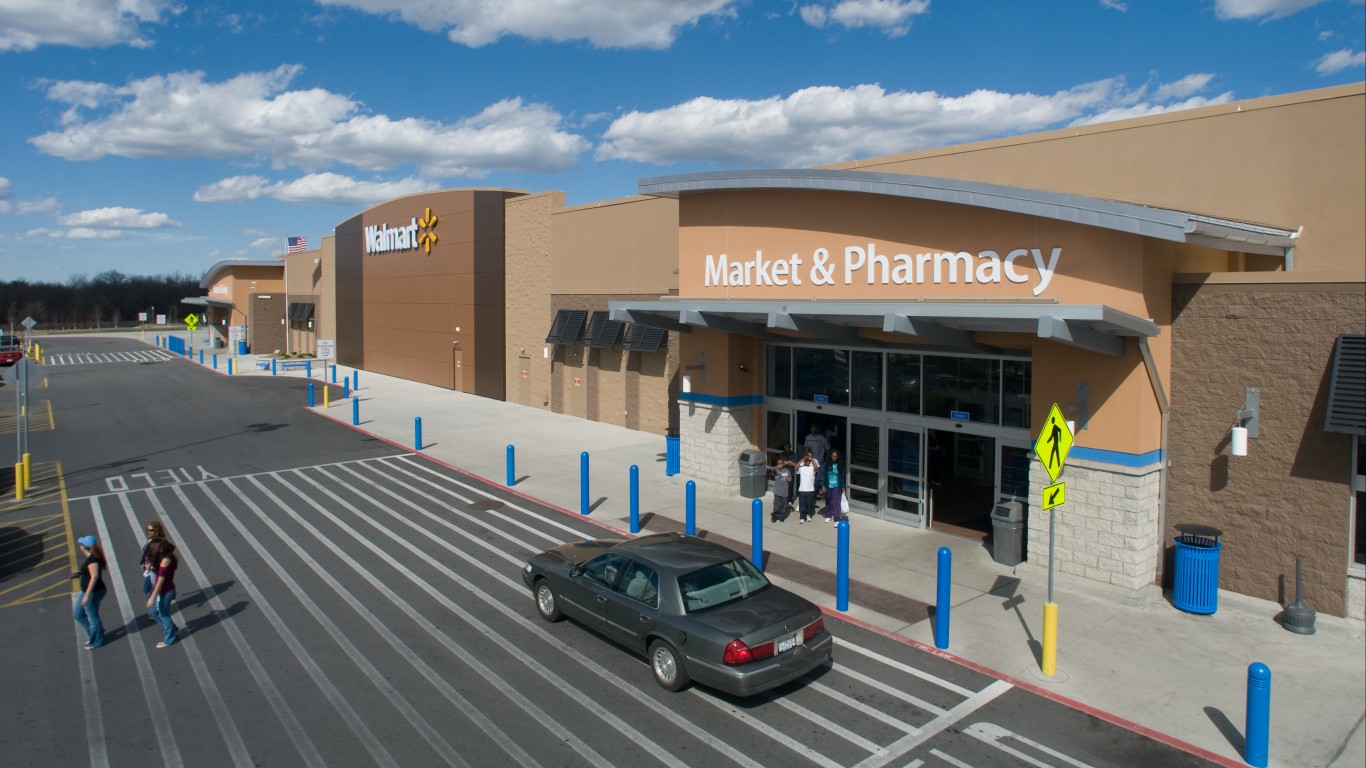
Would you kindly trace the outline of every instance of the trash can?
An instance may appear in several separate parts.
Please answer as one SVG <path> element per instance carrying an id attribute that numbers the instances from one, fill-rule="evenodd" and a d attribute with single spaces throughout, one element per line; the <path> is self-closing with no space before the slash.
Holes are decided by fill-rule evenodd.
<path id="1" fill-rule="evenodd" d="M 248 346 L 246 340 L 238 341 L 238 355 L 244 355 L 248 354 Z"/>
<path id="2" fill-rule="evenodd" d="M 1016 501 L 1003 501 L 996 504 L 991 514 L 993 527 L 992 544 L 992 556 L 995 561 L 1003 565 L 1014 566 L 1023 561 L 1023 541 L 1025 524 L 1023 514 L 1023 505 Z"/>
<path id="3" fill-rule="evenodd" d="M 740 495 L 751 499 L 760 498 L 766 495 L 767 489 L 767 467 L 764 452 L 757 450 L 748 449 L 740 452 L 739 463 L 739 473 Z"/>
<path id="4" fill-rule="evenodd" d="M 673 476 L 679 474 L 681 470 L 681 441 L 677 432 L 671 430 L 666 432 L 666 476 Z"/>
<path id="5" fill-rule="evenodd" d="M 1210 526 L 1191 524 L 1181 524 L 1174 527 L 1182 534 L 1174 538 L 1175 549 L 1172 604 L 1178 609 L 1192 614 L 1212 614 L 1216 612 L 1220 552 L 1223 544 L 1217 539 L 1224 532 Z"/>

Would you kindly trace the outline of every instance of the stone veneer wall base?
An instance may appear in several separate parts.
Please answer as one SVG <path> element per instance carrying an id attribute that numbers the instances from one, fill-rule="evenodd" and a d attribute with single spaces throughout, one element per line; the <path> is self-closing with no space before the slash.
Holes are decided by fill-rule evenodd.
<path id="1" fill-rule="evenodd" d="M 1061 481 L 1066 483 L 1066 503 L 1052 510 L 1056 515 L 1055 555 L 1057 559 L 1056 573 L 1073 575 L 1130 590 L 1138 590 L 1155 583 L 1158 559 L 1163 554 L 1158 539 L 1159 464 L 1133 468 L 1072 458 L 1067 463 Z M 1027 562 L 1047 569 L 1049 563 L 1049 512 L 1030 507 L 1028 518 Z M 1051 483 L 1042 465 L 1036 458 L 1031 461 L 1030 487 L 1041 489 Z"/>
<path id="2" fill-rule="evenodd" d="M 756 445 L 756 436 L 751 434 L 753 406 L 727 406 L 706 404 L 685 400 L 678 400 L 680 428 L 680 469 L 683 475 L 693 477 L 719 478 L 729 488 L 739 488 L 739 453 Z"/>

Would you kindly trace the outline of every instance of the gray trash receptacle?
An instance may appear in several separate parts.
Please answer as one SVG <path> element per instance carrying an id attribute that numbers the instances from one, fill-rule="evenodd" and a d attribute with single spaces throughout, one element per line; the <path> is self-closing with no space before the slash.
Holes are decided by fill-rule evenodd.
<path id="1" fill-rule="evenodd" d="M 764 497 L 767 491 L 767 466 L 763 451 L 748 449 L 741 452 L 739 459 L 739 471 L 740 495 L 751 499 Z"/>
<path id="2" fill-rule="evenodd" d="M 992 557 L 998 563 L 1011 566 L 1016 565 L 1023 561 L 1024 527 L 1023 506 L 1019 501 L 997 502 L 991 514 L 993 527 L 992 546 Z"/>

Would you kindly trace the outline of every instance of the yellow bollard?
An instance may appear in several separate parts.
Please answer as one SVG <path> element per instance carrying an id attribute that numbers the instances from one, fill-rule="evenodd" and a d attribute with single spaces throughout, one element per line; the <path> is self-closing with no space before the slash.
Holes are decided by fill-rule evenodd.
<path id="1" fill-rule="evenodd" d="M 31 454 L 25 452 L 22 456 L 22 460 L 24 484 L 25 488 L 31 487 L 32 484 L 31 479 Z"/>
<path id="2" fill-rule="evenodd" d="M 16 500 L 24 500 L 23 470 L 22 461 L 15 464 L 15 486 Z"/>
<path id="3" fill-rule="evenodd" d="M 324 407 L 325 409 L 329 407 L 330 393 L 330 387 L 324 384 Z"/>
<path id="4" fill-rule="evenodd" d="M 1044 602 L 1044 609 L 1042 644 L 1042 665 L 1041 670 L 1044 675 L 1050 677 L 1056 675 L 1057 637 L 1057 626 L 1058 604 L 1051 602 Z"/>

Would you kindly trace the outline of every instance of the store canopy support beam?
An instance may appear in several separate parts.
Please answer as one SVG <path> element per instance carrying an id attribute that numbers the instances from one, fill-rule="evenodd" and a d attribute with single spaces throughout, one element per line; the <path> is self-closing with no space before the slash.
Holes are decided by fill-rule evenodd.
<path id="1" fill-rule="evenodd" d="M 961 350 L 989 354 L 995 353 L 1000 350 L 975 342 L 973 333 L 917 318 L 913 319 L 904 315 L 886 314 L 883 318 L 883 331 L 916 337 L 921 340 Z"/>
<path id="2" fill-rule="evenodd" d="M 1079 323 L 1072 323 L 1060 317 L 1044 315 L 1039 318 L 1037 334 L 1039 338 L 1050 340 L 1090 350 L 1114 357 L 1122 357 L 1126 349 L 1126 343 L 1122 338 L 1095 330 Z"/>
<path id="3" fill-rule="evenodd" d="M 738 320 L 724 315 L 703 312 L 692 309 L 685 309 L 680 312 L 680 321 L 687 325 L 705 327 L 726 332 L 772 340 L 774 336 L 765 327 L 755 323 Z"/>
<path id="4" fill-rule="evenodd" d="M 827 340 L 853 345 L 867 345 L 871 343 L 868 339 L 860 337 L 855 329 L 849 327 L 836 325 L 822 320 L 777 311 L 768 313 L 767 327 L 771 328 L 792 331 Z"/>

